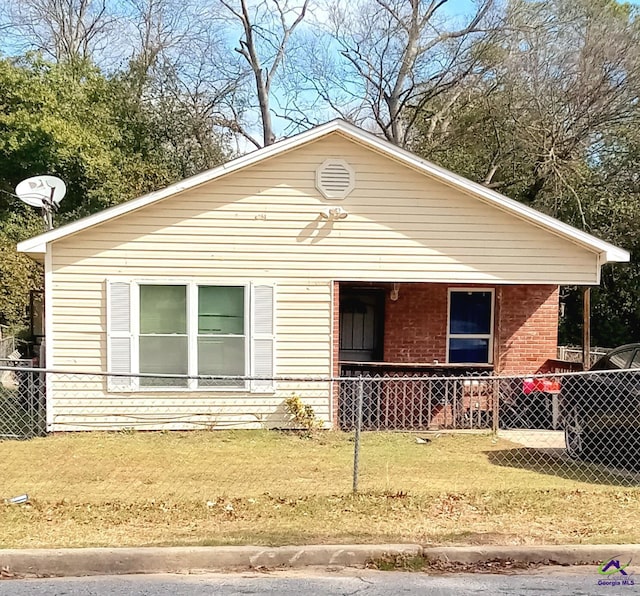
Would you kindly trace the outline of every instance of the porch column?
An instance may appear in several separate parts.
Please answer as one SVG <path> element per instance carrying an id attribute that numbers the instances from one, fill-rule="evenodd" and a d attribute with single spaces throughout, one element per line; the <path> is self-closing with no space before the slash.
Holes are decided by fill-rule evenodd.
<path id="1" fill-rule="evenodd" d="M 588 370 L 590 367 L 590 346 L 591 340 L 590 317 L 590 287 L 586 287 L 583 291 L 583 359 L 583 366 L 584 370 Z"/>

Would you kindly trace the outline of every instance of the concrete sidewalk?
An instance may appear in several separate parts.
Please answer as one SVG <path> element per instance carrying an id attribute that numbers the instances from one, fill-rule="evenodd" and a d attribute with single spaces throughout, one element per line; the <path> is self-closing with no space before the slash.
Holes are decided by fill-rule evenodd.
<path id="1" fill-rule="evenodd" d="M 614 558 L 626 561 L 633 560 L 640 561 L 640 545 L 499 546 L 449 547 L 425 547 L 414 544 L 383 544 L 379 545 L 327 545 L 270 547 L 242 546 L 202 547 L 166 547 L 62 549 L 21 550 L 15 549 L 0 550 L 0 566 L 5 577 L 18 576 L 76 576 L 157 573 L 181 573 L 239 569 L 317 566 L 330 567 L 360 567 L 373 560 L 396 556 L 422 556 L 428 559 L 454 563 L 469 564 L 500 560 L 508 560 L 517 563 L 532 563 L 573 565 L 601 563 Z"/>

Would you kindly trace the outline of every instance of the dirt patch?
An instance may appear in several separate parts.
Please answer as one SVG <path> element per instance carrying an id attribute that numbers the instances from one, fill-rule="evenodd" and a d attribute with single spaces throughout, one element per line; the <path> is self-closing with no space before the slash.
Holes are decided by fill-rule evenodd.
<path id="1" fill-rule="evenodd" d="M 413 572 L 422 572 L 434 575 L 438 574 L 461 573 L 476 573 L 499 574 L 519 573 L 540 568 L 547 565 L 559 565 L 554 560 L 543 563 L 534 563 L 518 562 L 508 559 L 493 559 L 472 563 L 465 563 L 446 561 L 418 556 L 395 555 L 372 561 L 367 564 L 367 568 L 384 571 L 397 570 Z"/>

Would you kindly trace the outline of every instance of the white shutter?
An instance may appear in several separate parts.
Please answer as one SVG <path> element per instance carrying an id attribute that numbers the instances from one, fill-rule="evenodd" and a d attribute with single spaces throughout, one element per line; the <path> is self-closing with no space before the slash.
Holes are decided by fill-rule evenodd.
<path id="1" fill-rule="evenodd" d="M 107 371 L 126 375 L 131 373 L 132 347 L 131 312 L 131 283 L 122 281 L 107 281 Z M 128 392 L 133 390 L 133 382 L 131 377 L 123 376 L 110 376 L 107 380 L 107 387 L 109 392 Z"/>
<path id="2" fill-rule="evenodd" d="M 275 391 L 275 381 L 271 380 L 275 373 L 275 289 L 274 285 L 258 284 L 253 284 L 251 295 L 251 376 L 264 379 L 251 382 L 251 391 L 255 393 L 271 393 Z"/>

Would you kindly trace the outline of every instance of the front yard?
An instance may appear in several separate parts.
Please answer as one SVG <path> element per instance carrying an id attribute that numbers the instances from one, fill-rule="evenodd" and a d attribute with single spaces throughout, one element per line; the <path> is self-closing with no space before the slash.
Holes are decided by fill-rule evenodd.
<path id="1" fill-rule="evenodd" d="M 0 504 L 0 547 L 253 544 L 392 542 L 499 544 L 637 542 L 640 538 L 640 489 L 623 486 L 625 479 L 607 475 L 595 467 L 578 464 L 486 435 L 442 435 L 420 444 L 412 434 L 364 433 L 360 458 L 359 494 L 352 496 L 353 435 L 328 431 L 309 438 L 273 431 L 205 431 L 185 433 L 90 433 L 57 435 L 23 442 L 1 441 L 2 499 L 28 492 L 30 505 Z"/>

